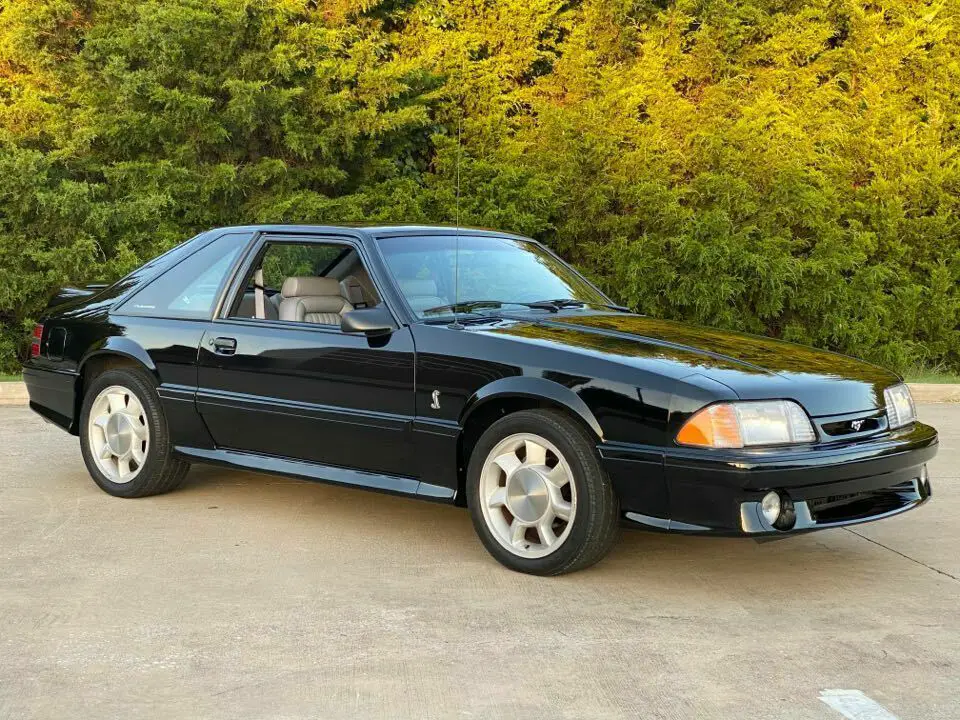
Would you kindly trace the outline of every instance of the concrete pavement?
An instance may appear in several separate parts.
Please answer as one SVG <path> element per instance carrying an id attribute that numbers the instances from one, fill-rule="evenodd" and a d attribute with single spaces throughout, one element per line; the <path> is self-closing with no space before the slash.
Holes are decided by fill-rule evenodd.
<path id="1" fill-rule="evenodd" d="M 608 559 L 590 571 L 548 580 L 511 573 L 493 562 L 475 537 L 465 510 L 360 491 L 196 466 L 181 491 L 141 501 L 114 499 L 101 492 L 85 473 L 77 440 L 45 424 L 25 408 L 0 407 L 0 718 L 30 718 L 836 718 L 843 716 L 817 698 L 826 689 L 858 689 L 901 719 L 960 718 L 960 405 L 927 405 L 920 416 L 941 430 L 941 452 L 932 465 L 934 499 L 917 511 L 883 522 L 767 543 L 628 532 Z"/>

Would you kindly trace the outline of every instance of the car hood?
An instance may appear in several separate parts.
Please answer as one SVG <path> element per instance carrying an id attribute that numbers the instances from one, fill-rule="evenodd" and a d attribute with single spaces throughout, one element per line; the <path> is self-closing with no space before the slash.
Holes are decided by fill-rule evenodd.
<path id="1" fill-rule="evenodd" d="M 557 314 L 533 323 L 528 322 L 502 328 L 499 332 L 522 335 L 528 338 L 618 357 L 622 361 L 680 379 L 695 374 L 703 375 L 730 388 L 742 399 L 793 399 L 802 404 L 813 417 L 865 411 L 884 407 L 883 389 L 900 381 L 897 375 L 871 364 L 844 355 L 750 334 L 702 327 L 630 314 L 592 314 L 587 311 Z"/>

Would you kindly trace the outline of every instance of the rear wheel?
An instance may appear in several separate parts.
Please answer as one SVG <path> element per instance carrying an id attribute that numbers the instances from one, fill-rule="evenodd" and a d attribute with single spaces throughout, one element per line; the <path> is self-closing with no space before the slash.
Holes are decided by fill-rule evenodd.
<path id="1" fill-rule="evenodd" d="M 467 481 L 468 502 L 475 527 L 487 550 L 502 564 L 517 571 L 541 575 L 553 575 L 576 571 L 594 564 L 606 555 L 617 536 L 619 511 L 615 493 L 596 456 L 593 439 L 574 421 L 562 413 L 548 410 L 533 410 L 514 413 L 496 422 L 482 435 L 471 456 Z"/>
<path id="2" fill-rule="evenodd" d="M 118 497 L 140 497 L 167 492 L 179 486 L 190 465 L 174 455 L 165 418 L 151 377 L 141 370 L 124 368 L 106 371 L 93 379 L 85 393 L 81 415 L 80 432 L 81 448 L 85 463 L 93 479 L 105 492 Z"/>

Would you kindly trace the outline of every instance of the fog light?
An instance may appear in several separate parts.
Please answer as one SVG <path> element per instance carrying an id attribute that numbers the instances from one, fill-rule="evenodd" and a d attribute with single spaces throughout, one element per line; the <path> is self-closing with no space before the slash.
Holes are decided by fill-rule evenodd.
<path id="1" fill-rule="evenodd" d="M 774 525 L 780 516 L 781 510 L 781 502 L 779 494 L 775 491 L 771 491 L 764 496 L 761 502 L 761 511 L 764 517 L 770 525 Z"/>

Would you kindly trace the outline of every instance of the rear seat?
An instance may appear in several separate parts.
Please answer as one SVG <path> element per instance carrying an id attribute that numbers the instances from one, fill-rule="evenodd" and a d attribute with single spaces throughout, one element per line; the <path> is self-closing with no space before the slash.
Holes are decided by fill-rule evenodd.
<path id="1" fill-rule="evenodd" d="M 279 319 L 283 321 L 292 321 L 339 326 L 343 314 L 354 308 L 342 295 L 340 283 L 333 278 L 306 276 L 293 276 L 285 279 L 281 291 L 282 299 L 279 309 Z"/>

